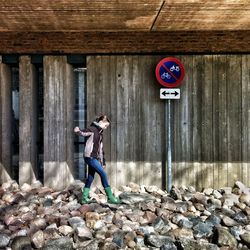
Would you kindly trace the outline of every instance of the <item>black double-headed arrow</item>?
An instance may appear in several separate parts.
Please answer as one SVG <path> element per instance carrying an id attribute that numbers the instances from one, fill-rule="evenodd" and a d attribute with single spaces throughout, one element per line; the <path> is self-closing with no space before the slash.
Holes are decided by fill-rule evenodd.
<path id="1" fill-rule="evenodd" d="M 168 95 L 172 95 L 177 96 L 179 93 L 177 91 L 173 92 L 168 92 L 164 91 L 161 93 L 165 96 Z"/>

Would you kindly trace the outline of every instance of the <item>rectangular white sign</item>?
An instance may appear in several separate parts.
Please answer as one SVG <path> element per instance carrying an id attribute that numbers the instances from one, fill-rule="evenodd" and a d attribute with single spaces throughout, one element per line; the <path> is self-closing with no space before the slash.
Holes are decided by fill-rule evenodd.
<path id="1" fill-rule="evenodd" d="M 160 91 L 160 99 L 180 99 L 180 89 L 178 88 L 161 88 Z"/>

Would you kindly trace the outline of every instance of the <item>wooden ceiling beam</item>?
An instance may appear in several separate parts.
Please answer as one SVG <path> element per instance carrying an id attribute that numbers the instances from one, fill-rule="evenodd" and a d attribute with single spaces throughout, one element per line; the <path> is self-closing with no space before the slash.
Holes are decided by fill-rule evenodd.
<path id="1" fill-rule="evenodd" d="M 192 32 L 188 31 L 166 32 L 0 32 L 0 54 L 16 53 L 19 54 L 76 54 L 118 54 L 126 53 L 130 54 L 165 53 L 224 53 L 250 53 L 250 30 L 242 32 L 240 31 L 200 31 Z"/>

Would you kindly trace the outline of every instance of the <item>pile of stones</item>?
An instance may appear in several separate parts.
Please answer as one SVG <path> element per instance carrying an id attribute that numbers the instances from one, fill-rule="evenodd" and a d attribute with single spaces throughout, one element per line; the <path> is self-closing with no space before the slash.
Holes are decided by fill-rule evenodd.
<path id="1" fill-rule="evenodd" d="M 0 190 L 0 249 L 12 250 L 23 249 L 49 249 L 54 250 L 69 249 L 85 249 L 89 250 L 102 249 L 110 250 L 115 249 L 167 249 L 171 250 L 180 249 L 188 250 L 199 249 L 221 249 L 225 250 L 244 249 L 250 249 L 250 189 L 238 180 L 233 187 L 226 187 L 219 189 L 206 188 L 201 192 L 196 191 L 193 187 L 173 187 L 169 193 L 154 186 L 145 186 L 132 183 L 113 190 L 115 194 L 120 196 L 122 203 L 118 205 L 107 204 L 105 193 L 101 188 L 93 187 L 91 191 L 93 203 L 81 205 L 80 202 L 83 183 L 77 180 L 69 187 L 62 191 L 56 191 L 44 186 L 38 181 L 31 185 L 27 184 L 20 186 L 14 181 L 10 181 L 1 185 Z"/>

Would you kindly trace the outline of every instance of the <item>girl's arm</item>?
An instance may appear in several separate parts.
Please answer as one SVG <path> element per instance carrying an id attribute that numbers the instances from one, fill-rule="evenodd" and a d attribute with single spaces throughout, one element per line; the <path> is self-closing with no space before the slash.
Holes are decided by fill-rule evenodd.
<path id="1" fill-rule="evenodd" d="M 75 127 L 74 130 L 75 134 L 76 133 L 80 136 L 84 136 L 84 137 L 92 135 L 94 133 L 89 129 L 87 128 L 82 130 L 78 127 Z"/>

